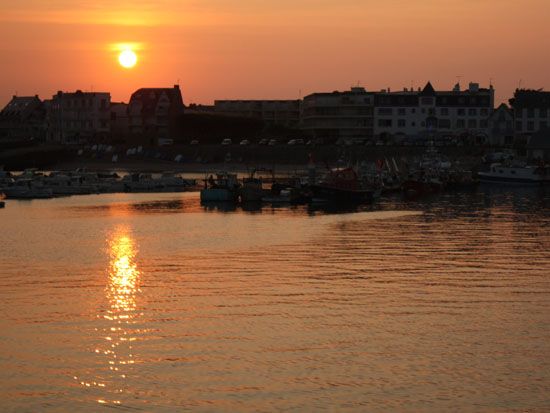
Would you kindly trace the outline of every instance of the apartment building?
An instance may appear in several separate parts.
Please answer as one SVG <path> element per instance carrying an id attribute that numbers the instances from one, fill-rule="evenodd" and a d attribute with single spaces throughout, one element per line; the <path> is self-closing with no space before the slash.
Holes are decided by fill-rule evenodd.
<path id="1" fill-rule="evenodd" d="M 72 144 L 85 143 L 91 141 L 99 141 L 107 139 L 110 134 L 110 94 L 106 92 L 84 92 L 78 90 L 75 92 L 64 92 L 60 91 L 48 102 L 47 109 L 46 120 L 47 140 L 49 141 L 67 144 Z"/>
<path id="2" fill-rule="evenodd" d="M 301 109 L 301 129 L 309 138 L 327 143 L 342 141 L 353 141 L 358 142 L 373 139 L 373 107 L 375 95 L 371 92 L 367 92 L 364 87 L 353 87 L 348 91 L 336 91 L 328 93 L 314 93 L 304 97 Z"/>
<path id="3" fill-rule="evenodd" d="M 488 88 L 480 88 L 478 83 L 470 83 L 468 89 L 462 91 L 458 82 L 451 91 L 436 91 L 429 81 L 424 88 L 415 90 L 406 88 L 402 91 L 394 92 L 390 90 L 383 90 L 374 95 L 374 138 L 425 137 L 472 135 L 482 135 L 487 136 L 488 128 L 488 120 L 493 111 L 494 103 L 494 90 L 492 86 Z"/>

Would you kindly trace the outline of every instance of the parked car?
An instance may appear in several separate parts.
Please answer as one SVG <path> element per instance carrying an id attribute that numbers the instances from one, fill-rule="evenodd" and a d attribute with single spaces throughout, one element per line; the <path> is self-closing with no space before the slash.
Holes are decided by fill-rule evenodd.
<path id="1" fill-rule="evenodd" d="M 292 139 L 288 141 L 288 145 L 296 145 L 297 143 L 296 139 Z"/>
<path id="2" fill-rule="evenodd" d="M 259 141 L 259 145 L 267 145 L 269 141 L 267 138 L 264 138 Z"/>
<path id="3" fill-rule="evenodd" d="M 232 144 L 232 140 L 229 138 L 225 138 L 227 139 L 223 139 L 223 142 L 222 140 L 221 145 L 230 145 Z"/>
<path id="4" fill-rule="evenodd" d="M 241 141 L 240 140 L 240 145 L 246 146 L 244 145 L 250 145 L 250 141 L 246 139 L 245 139 Z"/>
<path id="5" fill-rule="evenodd" d="M 268 145 L 271 146 L 275 146 L 277 144 L 277 140 L 275 139 L 270 139 Z"/>
<path id="6" fill-rule="evenodd" d="M 299 145 L 304 145 L 305 143 L 304 144 L 304 139 L 298 138 L 300 139 L 296 139 L 296 144 Z"/>
<path id="7" fill-rule="evenodd" d="M 195 139 L 193 140 L 191 140 L 190 145 L 198 145 L 199 143 L 199 141 Z"/>

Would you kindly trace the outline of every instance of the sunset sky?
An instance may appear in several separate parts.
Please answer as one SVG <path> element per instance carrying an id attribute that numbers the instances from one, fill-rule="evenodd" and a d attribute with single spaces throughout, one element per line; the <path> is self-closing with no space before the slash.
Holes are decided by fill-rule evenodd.
<path id="1" fill-rule="evenodd" d="M 212 103 L 214 99 L 295 98 L 317 91 L 343 90 L 359 83 L 368 89 L 420 87 L 429 79 L 437 89 L 450 89 L 460 75 L 463 87 L 471 80 L 486 86 L 491 78 L 497 91 L 496 102 L 505 101 L 518 86 L 550 90 L 550 0 L 232 0 L 0 0 L 0 105 L 4 106 L 13 94 L 24 95 L 39 94 L 41 98 L 49 98 L 58 90 L 72 91 L 76 89 L 111 92 L 113 101 L 128 101 L 131 92 L 140 87 L 171 86 L 179 81 L 186 103 Z M 121 44 L 130 44 L 138 56 L 138 64 L 132 69 L 123 69 L 116 60 Z"/>

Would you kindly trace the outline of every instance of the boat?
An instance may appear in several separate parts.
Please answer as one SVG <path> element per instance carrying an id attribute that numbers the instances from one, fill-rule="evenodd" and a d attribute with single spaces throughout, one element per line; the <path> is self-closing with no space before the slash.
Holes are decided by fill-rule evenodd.
<path id="1" fill-rule="evenodd" d="M 9 186 L 3 188 L 3 191 L 8 199 L 41 199 L 52 198 L 53 194 L 52 190 L 44 187 L 38 183 L 30 179 L 18 179 Z"/>
<path id="2" fill-rule="evenodd" d="M 440 177 L 431 174 L 427 174 L 422 170 L 412 174 L 402 183 L 402 190 L 406 196 L 416 196 L 437 193 L 444 189 L 444 184 Z"/>
<path id="3" fill-rule="evenodd" d="M 267 195 L 269 191 L 263 188 L 263 180 L 259 177 L 255 177 L 256 170 L 254 169 L 250 174 L 250 176 L 243 178 L 242 183 L 239 189 L 239 198 L 241 203 L 257 203 L 262 201 L 263 197 Z"/>
<path id="4" fill-rule="evenodd" d="M 200 192 L 200 198 L 201 202 L 237 202 L 239 195 L 239 191 L 240 185 L 237 179 L 237 174 L 230 174 L 226 172 L 218 172 L 215 178 L 212 174 L 204 180 L 204 187 Z"/>
<path id="5" fill-rule="evenodd" d="M 351 203 L 372 202 L 380 193 L 380 189 L 362 188 L 358 176 L 354 169 L 350 167 L 344 168 L 336 168 L 329 170 L 328 174 L 320 181 L 310 186 L 312 193 L 312 199 L 315 201 L 325 201 L 343 203 Z"/>
<path id="6" fill-rule="evenodd" d="M 506 183 L 541 184 L 550 183 L 550 166 L 546 165 L 532 166 L 534 165 L 507 165 L 500 163 L 493 163 L 488 171 L 478 172 L 478 176 L 481 182 Z"/>

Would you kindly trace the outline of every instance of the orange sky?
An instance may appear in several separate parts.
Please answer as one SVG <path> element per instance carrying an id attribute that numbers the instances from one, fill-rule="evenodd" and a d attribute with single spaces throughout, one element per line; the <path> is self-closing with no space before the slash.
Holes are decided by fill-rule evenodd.
<path id="1" fill-rule="evenodd" d="M 48 98 L 58 90 L 81 90 L 110 91 L 114 100 L 128 100 L 131 92 L 139 87 L 170 86 L 179 81 L 186 103 L 211 103 L 214 99 L 297 98 L 312 92 L 347 89 L 358 82 L 369 90 L 422 86 L 430 79 L 437 89 L 449 89 L 462 75 L 462 86 L 471 80 L 486 86 L 491 78 L 496 89 L 498 102 L 507 100 L 521 81 L 523 87 L 550 89 L 550 0 L 201 0 L 0 0 L 0 106 L 6 104 L 13 94 L 24 95 L 39 94 L 41 98 Z M 122 42 L 139 44 L 139 63 L 134 69 L 125 70 L 118 65 L 113 45 Z"/>

